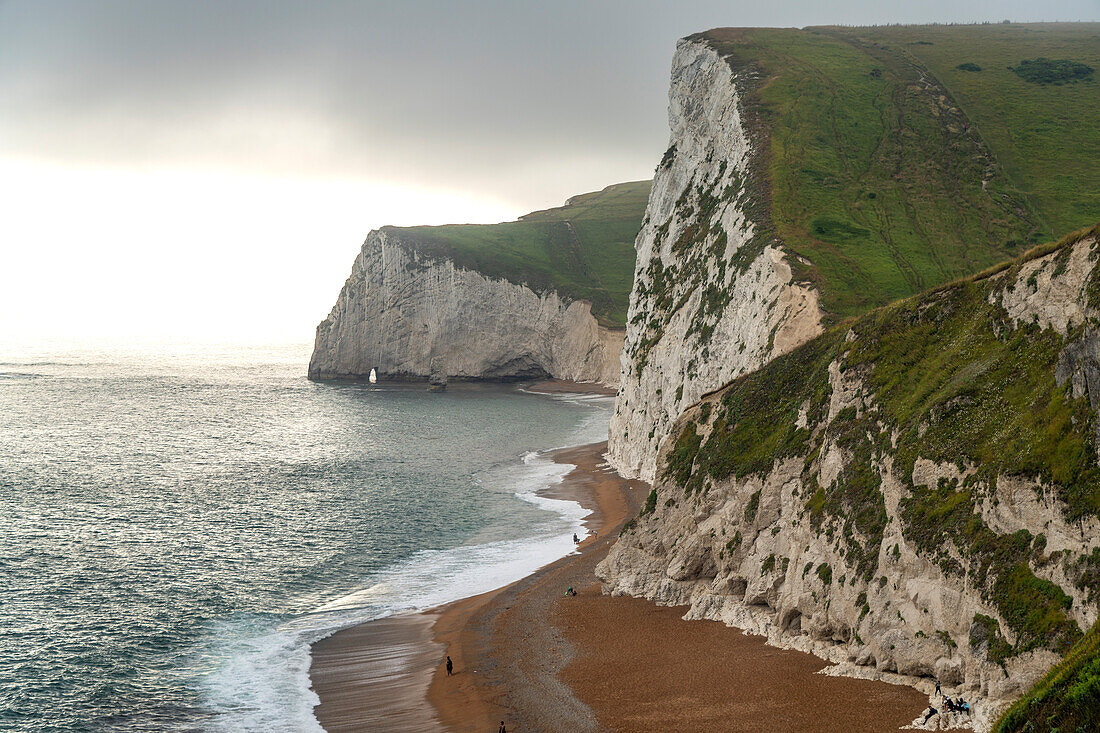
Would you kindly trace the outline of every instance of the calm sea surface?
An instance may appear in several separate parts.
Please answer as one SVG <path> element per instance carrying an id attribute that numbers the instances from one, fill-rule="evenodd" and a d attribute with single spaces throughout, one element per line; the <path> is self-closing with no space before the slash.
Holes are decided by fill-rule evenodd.
<path id="1" fill-rule="evenodd" d="M 318 731 L 308 679 L 309 643 L 343 626 L 405 609 L 427 607 L 507 583 L 570 551 L 583 511 L 575 504 L 537 498 L 533 492 L 561 479 L 565 469 L 542 458 L 538 451 L 605 439 L 611 404 L 608 398 L 536 396 L 508 387 L 465 388 L 432 395 L 417 387 L 309 383 L 304 377 L 308 348 L 285 348 L 127 353 L 80 350 L 0 354 L 0 731 Z"/>

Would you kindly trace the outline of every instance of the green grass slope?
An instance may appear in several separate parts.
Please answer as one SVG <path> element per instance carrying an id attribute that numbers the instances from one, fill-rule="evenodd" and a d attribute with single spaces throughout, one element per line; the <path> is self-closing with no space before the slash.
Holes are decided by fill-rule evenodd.
<path id="1" fill-rule="evenodd" d="M 993 728 L 994 733 L 1026 733 L 1042 731 L 1062 731 L 1072 733 L 1100 730 L 1100 623 L 1098 623 L 1074 646 L 1064 660 L 1040 680 L 1003 715 Z"/>
<path id="2" fill-rule="evenodd" d="M 429 257 L 453 260 L 457 266 L 479 272 L 487 276 L 527 285 L 540 292 L 553 290 L 566 297 L 591 301 L 594 315 L 602 325 L 620 327 L 625 323 L 635 264 L 634 241 L 640 227 L 648 199 L 651 181 L 616 184 L 600 191 L 572 197 L 564 206 L 531 213 L 516 221 L 490 225 L 454 225 L 423 227 L 385 228 L 397 234 L 402 243 Z"/>
<path id="3" fill-rule="evenodd" d="M 1015 187 L 1024 192 L 1038 215 L 1044 238 L 1100 219 L 1100 87 L 1094 73 L 1078 82 L 1045 84 L 1027 81 L 1012 70 L 1024 62 L 1042 58 L 1077 62 L 1100 72 L 1100 23 L 1052 23 L 859 29 L 851 32 L 886 46 L 895 54 L 909 57 L 936 76 L 971 121 Z M 969 64 L 981 69 L 976 72 L 958 68 Z"/>
<path id="4" fill-rule="evenodd" d="M 1095 154 L 1088 153 L 1100 122 L 1100 94 L 1092 80 L 1056 87 L 1071 92 L 1061 96 L 1011 75 L 1034 106 L 1044 106 L 1043 119 L 1072 120 L 1072 130 L 1063 125 L 1036 129 L 1033 115 L 1023 108 L 998 118 L 985 109 L 1000 109 L 1005 90 L 975 82 L 954 66 L 973 60 L 984 69 L 1002 51 L 988 26 L 956 27 L 952 30 L 969 51 L 965 58 L 946 55 L 934 65 L 915 53 L 930 54 L 937 41 L 924 41 L 934 27 L 913 26 L 882 29 L 716 29 L 700 35 L 728 60 L 747 88 L 746 119 L 756 138 L 767 141 L 754 196 L 767 210 L 773 234 L 810 263 L 797 273 L 820 288 L 823 306 L 833 319 L 848 317 L 987 267 L 1051 237 L 1052 228 L 1065 231 L 1100 219 L 1095 199 Z M 1072 26 L 1072 32 L 1049 28 L 1050 39 L 1075 38 L 1065 49 L 1035 46 L 1026 53 L 1091 60 L 1085 50 L 1091 26 Z M 984 101 L 959 104 L 940 75 L 956 86 L 963 77 L 972 96 Z M 1005 134 L 1012 139 L 1029 135 L 1025 148 L 1001 145 Z M 1031 150 L 1043 146 L 1050 163 L 1033 160 Z M 1057 192 L 1055 196 L 1040 195 L 1038 187 Z"/>

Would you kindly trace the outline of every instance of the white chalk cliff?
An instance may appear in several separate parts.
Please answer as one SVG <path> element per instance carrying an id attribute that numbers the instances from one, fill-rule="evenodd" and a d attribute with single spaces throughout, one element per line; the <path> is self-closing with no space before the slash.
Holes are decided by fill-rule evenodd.
<path id="1" fill-rule="evenodd" d="M 463 379 L 506 379 L 550 377 L 617 385 L 623 331 L 599 326 L 587 301 L 566 299 L 553 291 L 539 293 L 526 286 L 458 267 L 450 260 L 426 256 L 403 244 L 400 229 L 386 228 L 369 233 L 329 316 L 319 324 L 308 376 L 315 379 L 366 378 L 374 368 L 379 378 L 424 379 L 435 377 Z"/>
<path id="2" fill-rule="evenodd" d="M 765 229 L 753 189 L 757 175 L 754 144 L 745 124 L 741 102 L 743 90 L 755 80 L 739 76 L 705 41 L 680 40 L 672 64 L 669 104 L 670 141 L 668 151 L 657 169 L 642 228 L 636 240 L 637 260 L 621 366 L 620 391 L 609 434 L 609 460 L 622 475 L 653 481 L 657 448 L 679 414 L 706 393 L 817 335 L 822 330 L 817 291 L 792 279 L 789 255 Z"/>

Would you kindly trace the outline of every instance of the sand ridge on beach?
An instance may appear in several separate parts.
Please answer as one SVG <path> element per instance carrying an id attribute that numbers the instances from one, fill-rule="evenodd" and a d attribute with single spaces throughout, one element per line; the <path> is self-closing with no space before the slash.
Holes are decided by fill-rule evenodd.
<path id="1" fill-rule="evenodd" d="M 811 655 L 769 647 L 763 640 L 711 621 L 682 621 L 683 609 L 660 607 L 641 599 L 603 596 L 593 571 L 626 519 L 635 515 L 649 488 L 645 483 L 624 480 L 605 465 L 606 442 L 556 451 L 553 459 L 577 466 L 546 496 L 577 501 L 592 511 L 585 524 L 599 535 L 582 543 L 579 553 L 571 554 L 506 587 L 425 613 L 390 618 L 386 634 L 362 632 L 376 621 L 338 633 L 315 646 L 311 675 L 322 702 L 315 711 L 328 731 L 495 731 L 502 719 L 511 731 L 658 731 L 698 729 L 732 731 L 893 731 L 913 720 L 927 704 L 926 697 L 908 687 L 815 674 L 827 664 Z M 446 653 L 455 661 L 455 675 L 448 676 L 442 664 Z M 377 665 L 386 658 L 390 677 L 378 674 Z M 569 585 L 578 590 L 576 598 L 564 596 Z M 389 650 L 365 650 L 363 646 L 388 645 Z"/>

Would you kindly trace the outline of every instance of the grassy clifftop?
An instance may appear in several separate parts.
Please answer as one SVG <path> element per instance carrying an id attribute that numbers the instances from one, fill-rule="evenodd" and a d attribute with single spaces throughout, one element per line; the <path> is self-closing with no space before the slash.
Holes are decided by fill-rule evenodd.
<path id="1" fill-rule="evenodd" d="M 782 29 L 717 29 L 698 35 L 729 61 L 748 93 L 745 106 L 750 129 L 763 144 L 762 181 L 752 195 L 767 208 L 773 235 L 807 261 L 796 274 L 818 285 L 826 312 L 838 320 L 987 267 L 1059 232 L 1100 219 L 1096 165 L 1100 125 L 1100 94 L 1095 80 L 1054 86 L 1028 82 L 1007 68 L 1033 56 L 1065 59 L 1097 66 L 1099 23 L 1073 25 Z M 967 71 L 956 68 L 968 63 L 982 70 Z"/>
<path id="2" fill-rule="evenodd" d="M 1013 185 L 1028 197 L 1045 237 L 1085 225 L 1100 218 L 1100 115 L 1100 85 L 1095 74 L 1100 72 L 1100 23 L 1050 23 L 1042 24 L 1002 24 L 978 26 L 927 26 L 911 29 L 886 27 L 845 32 L 885 46 L 897 56 L 908 57 L 935 76 L 971 121 Z M 1072 61 L 1095 70 L 1078 81 L 1039 83 L 1016 73 L 1022 62 L 1043 59 Z"/>
<path id="3" fill-rule="evenodd" d="M 487 276 L 527 285 L 540 292 L 554 290 L 566 297 L 591 301 L 594 315 L 605 326 L 624 326 L 635 264 L 634 240 L 640 228 L 650 190 L 650 181 L 615 184 L 600 191 L 574 196 L 564 206 L 530 213 L 516 221 L 490 225 L 454 225 L 423 227 L 385 228 L 397 235 L 402 243 L 423 255 L 454 261 L 457 266 L 477 271 Z"/>

